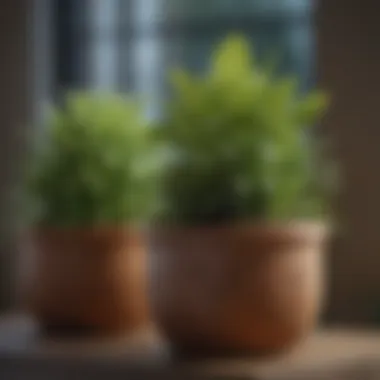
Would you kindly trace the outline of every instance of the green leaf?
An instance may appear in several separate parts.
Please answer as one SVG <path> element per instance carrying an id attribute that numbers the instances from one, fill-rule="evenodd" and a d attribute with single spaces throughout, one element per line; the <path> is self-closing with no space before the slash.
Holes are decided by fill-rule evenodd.
<path id="1" fill-rule="evenodd" d="M 28 180 L 28 196 L 35 212 L 34 218 L 37 223 L 53 225 L 86 225 L 134 223 L 149 217 L 157 206 L 157 185 L 163 165 L 158 149 L 159 145 L 153 130 L 143 116 L 141 105 L 134 99 L 123 95 L 83 92 L 73 92 L 68 94 L 64 106 L 52 110 L 48 126 L 48 136 L 38 148 L 33 157 L 33 164 Z"/>
<path id="2" fill-rule="evenodd" d="M 300 102 L 298 107 L 298 111 L 296 116 L 298 121 L 301 125 L 309 125 L 313 123 L 317 119 L 321 118 L 325 112 L 329 104 L 329 98 L 324 92 L 320 91 L 316 91 L 311 93 L 302 100 Z"/>
<path id="3" fill-rule="evenodd" d="M 317 154 L 323 154 L 311 136 L 305 136 L 304 129 L 319 121 L 323 115 L 328 103 L 326 95 L 318 90 L 305 95 L 300 94 L 297 77 L 287 76 L 278 79 L 270 67 L 261 66 L 254 60 L 248 40 L 240 36 L 232 35 L 216 47 L 211 57 L 211 72 L 207 75 L 192 75 L 182 68 L 173 73 L 173 96 L 167 106 L 164 118 L 161 122 L 159 136 L 172 154 L 165 173 L 164 184 L 166 189 L 163 216 L 181 223 L 208 223 L 227 222 L 238 219 L 284 219 L 314 215 L 321 210 L 325 194 L 320 189 L 319 183 L 323 181 L 323 176 L 319 177 L 314 165 Z"/>
<path id="4" fill-rule="evenodd" d="M 215 51 L 212 58 L 212 75 L 214 79 L 226 81 L 243 79 L 250 74 L 253 59 L 248 41 L 244 37 L 237 35 L 232 35 L 225 40 Z"/>

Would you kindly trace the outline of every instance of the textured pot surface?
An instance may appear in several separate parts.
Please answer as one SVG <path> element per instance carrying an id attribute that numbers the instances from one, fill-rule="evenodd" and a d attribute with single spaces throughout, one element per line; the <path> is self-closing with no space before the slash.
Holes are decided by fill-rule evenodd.
<path id="1" fill-rule="evenodd" d="M 44 326 L 65 327 L 84 327 L 106 332 L 130 330 L 144 326 L 149 321 L 146 294 L 146 251 L 139 232 L 128 229 L 113 229 L 43 229 L 31 232 L 31 246 L 28 253 L 31 266 L 23 287 L 25 305 L 38 319 Z"/>
<path id="2" fill-rule="evenodd" d="M 163 228 L 152 231 L 151 237 L 153 261 L 152 270 L 152 291 L 155 316 L 161 328 L 174 345 L 182 348 L 230 351 L 275 351 L 290 347 L 306 336 L 315 325 L 320 311 L 323 298 L 323 256 L 321 251 L 326 235 L 322 225 L 301 223 L 266 226 L 237 226 L 214 228 Z"/>

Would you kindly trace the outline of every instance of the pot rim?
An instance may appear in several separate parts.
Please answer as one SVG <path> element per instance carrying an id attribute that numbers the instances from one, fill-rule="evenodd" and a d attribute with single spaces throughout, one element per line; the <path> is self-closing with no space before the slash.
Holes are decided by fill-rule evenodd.
<path id="1" fill-rule="evenodd" d="M 149 227 L 149 231 L 156 230 L 161 231 L 165 230 L 178 231 L 212 231 L 235 230 L 244 230 L 268 232 L 269 231 L 280 231 L 303 230 L 323 231 L 328 232 L 334 230 L 331 224 L 320 220 L 294 219 L 295 220 L 283 221 L 276 220 L 270 221 L 271 220 L 263 221 L 246 221 L 217 224 L 194 224 L 190 225 L 182 224 L 156 224 Z"/>
<path id="2" fill-rule="evenodd" d="M 40 232 L 67 233 L 87 233 L 91 232 L 96 233 L 110 233 L 114 232 L 137 231 L 141 231 L 144 227 L 134 224 L 112 224 L 90 225 L 67 226 L 51 225 L 32 225 L 25 229 L 28 231 L 35 232 L 42 233 Z"/>
<path id="3" fill-rule="evenodd" d="M 24 233 L 25 238 L 30 239 L 49 239 L 58 240 L 66 239 L 82 241 L 89 241 L 94 240 L 104 241 L 109 240 L 120 241 L 126 239 L 132 241 L 141 241 L 143 234 L 142 229 L 132 225 L 122 225 L 116 226 L 96 226 L 74 227 L 41 226 L 35 226 L 26 230 Z"/>
<path id="4" fill-rule="evenodd" d="M 278 243 L 288 243 L 292 244 L 298 241 L 309 242 L 313 241 L 323 243 L 331 234 L 331 228 L 325 223 L 318 221 L 297 220 L 290 222 L 282 222 L 238 223 L 209 226 L 183 226 L 179 225 L 169 226 L 157 226 L 150 229 L 149 235 L 154 241 L 156 237 L 173 238 L 171 237 L 184 238 L 188 238 L 191 236 L 209 237 L 213 235 L 215 237 L 234 234 L 245 238 L 254 239 L 258 239 L 264 241 L 278 241 Z"/>

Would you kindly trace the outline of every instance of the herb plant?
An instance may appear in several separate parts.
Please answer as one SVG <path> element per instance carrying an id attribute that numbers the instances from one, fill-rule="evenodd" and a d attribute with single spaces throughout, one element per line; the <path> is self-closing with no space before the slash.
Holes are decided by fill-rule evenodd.
<path id="1" fill-rule="evenodd" d="M 323 211 L 325 184 L 317 174 L 317 161 L 320 151 L 321 144 L 312 133 L 311 127 L 322 117 L 327 105 L 326 95 L 319 91 L 313 91 L 308 94 L 300 94 L 296 77 L 277 77 L 274 71 L 259 65 L 251 51 L 249 43 L 241 36 L 234 35 L 229 37 L 215 49 L 211 62 L 211 70 L 204 76 L 192 74 L 183 69 L 175 70 L 172 77 L 173 96 L 167 107 L 159 132 L 170 148 L 172 156 L 165 179 L 165 217 L 171 221 L 195 224 L 228 222 L 245 219 L 287 219 L 319 216 Z"/>
<path id="2" fill-rule="evenodd" d="M 159 169 L 152 129 L 144 118 L 140 106 L 134 100 L 115 94 L 95 94 L 82 92 L 68 94 L 64 107 L 54 109 L 49 120 L 46 137 L 39 145 L 33 158 L 31 174 L 28 178 L 28 195 L 33 207 L 33 218 L 38 223 L 51 226 L 69 226 L 110 225 L 139 222 L 147 217 L 154 211 L 156 202 L 156 182 L 158 178 Z"/>

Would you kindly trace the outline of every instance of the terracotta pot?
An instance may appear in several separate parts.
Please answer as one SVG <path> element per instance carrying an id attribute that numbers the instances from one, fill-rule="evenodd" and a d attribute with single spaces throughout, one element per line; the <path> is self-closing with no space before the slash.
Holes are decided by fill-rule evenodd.
<path id="1" fill-rule="evenodd" d="M 24 293 L 26 306 L 45 327 L 62 328 L 92 328 L 101 332 L 115 332 L 132 330 L 143 326 L 148 323 L 149 318 L 146 294 L 146 252 L 140 233 L 127 228 L 113 229 L 42 229 L 31 232 L 31 248 L 29 254 L 29 272 L 24 285 Z"/>
<path id="2" fill-rule="evenodd" d="M 308 334 L 314 327 L 320 311 L 323 297 L 323 256 L 321 251 L 325 236 L 325 229 L 320 224 L 305 224 L 256 226 L 238 226 L 214 228 L 163 228 L 152 231 L 151 240 L 154 259 L 152 276 L 153 310 L 160 327 L 174 345 L 184 350 L 251 351 L 261 353 L 276 351 L 290 347 Z"/>

